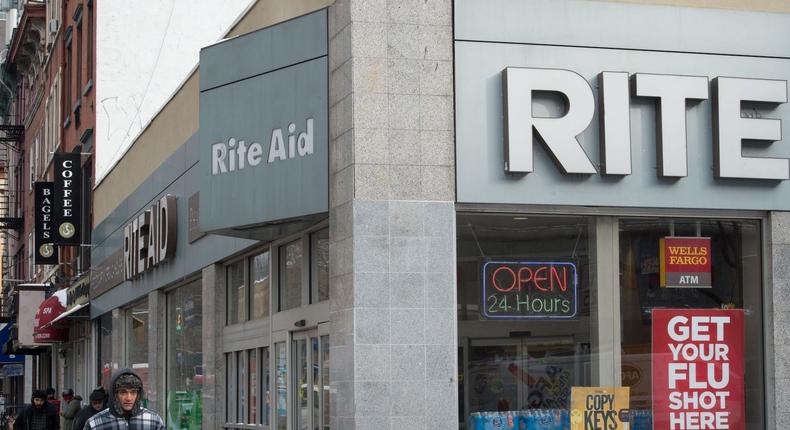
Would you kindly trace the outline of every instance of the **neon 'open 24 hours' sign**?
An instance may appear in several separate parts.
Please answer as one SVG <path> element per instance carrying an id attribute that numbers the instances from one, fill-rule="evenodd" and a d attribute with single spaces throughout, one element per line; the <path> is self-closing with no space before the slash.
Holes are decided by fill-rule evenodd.
<path id="1" fill-rule="evenodd" d="M 486 319 L 571 319 L 577 315 L 577 288 L 578 278 L 575 264 L 571 262 L 533 262 L 489 261 L 483 265 L 482 314 Z"/>

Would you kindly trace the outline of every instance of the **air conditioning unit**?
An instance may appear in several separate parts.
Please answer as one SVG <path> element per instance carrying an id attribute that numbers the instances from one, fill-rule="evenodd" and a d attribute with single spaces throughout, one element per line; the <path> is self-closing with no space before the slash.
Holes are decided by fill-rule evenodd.
<path id="1" fill-rule="evenodd" d="M 58 29 L 58 24 L 59 24 L 57 19 L 52 19 L 50 20 L 49 21 L 48 28 L 50 33 L 56 33 Z"/>

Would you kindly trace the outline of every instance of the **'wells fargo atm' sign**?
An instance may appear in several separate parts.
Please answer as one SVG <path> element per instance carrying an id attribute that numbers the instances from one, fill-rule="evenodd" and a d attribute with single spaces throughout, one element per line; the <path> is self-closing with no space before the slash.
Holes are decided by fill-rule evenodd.
<path id="1" fill-rule="evenodd" d="M 710 237 L 666 237 L 660 240 L 660 283 L 662 287 L 675 288 L 712 288 L 711 271 L 711 250 Z"/>

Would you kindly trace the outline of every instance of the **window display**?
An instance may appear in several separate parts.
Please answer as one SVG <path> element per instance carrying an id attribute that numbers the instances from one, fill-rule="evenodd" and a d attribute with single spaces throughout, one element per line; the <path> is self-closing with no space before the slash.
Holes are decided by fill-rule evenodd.
<path id="1" fill-rule="evenodd" d="M 469 429 L 576 429 L 588 424 L 603 426 L 627 422 L 631 430 L 651 429 L 654 422 L 684 419 L 702 423 L 744 420 L 744 428 L 763 428 L 762 264 L 759 220 L 686 219 L 667 218 L 458 213 L 457 220 L 459 371 L 459 427 Z M 748 350 L 736 347 L 732 340 L 706 341 L 701 337 L 668 343 L 666 322 L 689 315 L 737 321 L 733 312 L 743 315 L 743 330 L 750 341 Z M 712 339 L 719 333 L 715 326 L 696 326 Z M 674 365 L 654 374 L 656 361 Z M 663 312 L 670 313 L 668 319 L 655 319 Z M 732 402 L 720 402 L 725 393 Z M 707 366 L 695 368 L 700 359 Z"/>

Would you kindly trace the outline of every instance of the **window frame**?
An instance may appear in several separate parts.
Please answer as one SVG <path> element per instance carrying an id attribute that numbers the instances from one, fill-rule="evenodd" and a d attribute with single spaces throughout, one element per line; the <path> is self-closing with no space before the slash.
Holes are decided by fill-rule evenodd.
<path id="1" fill-rule="evenodd" d="M 775 392 L 775 381 L 771 379 L 770 365 L 772 361 L 773 352 L 766 338 L 771 332 L 771 327 L 768 322 L 774 286 L 770 276 L 770 215 L 768 211 L 742 210 L 636 208 L 514 205 L 499 204 L 456 204 L 455 217 L 467 214 L 480 215 L 484 214 L 522 216 L 590 216 L 599 219 L 609 218 L 611 222 L 608 241 L 613 239 L 616 246 L 614 259 L 615 263 L 619 263 L 619 225 L 621 220 L 637 218 L 692 219 L 711 220 L 724 219 L 732 221 L 755 221 L 760 227 L 758 248 L 761 254 L 761 261 L 759 266 L 760 282 L 755 287 L 760 287 L 761 329 L 759 334 L 763 337 L 761 353 L 764 371 L 761 380 L 763 396 L 762 418 L 764 423 L 768 423 L 771 393 Z M 615 315 L 619 315 L 621 310 L 619 291 L 620 287 L 618 265 L 610 266 L 611 275 L 617 282 L 613 284 L 614 292 L 605 291 L 606 298 L 611 297 L 616 304 Z M 614 370 L 622 367 L 622 356 L 620 348 L 613 348 L 615 357 L 610 358 L 614 363 L 612 375 L 606 375 L 607 379 L 619 380 L 621 375 Z M 617 344 L 623 344 L 619 333 L 621 318 L 615 318 L 610 326 L 613 332 L 617 332 Z M 459 331 L 459 355 L 465 353 L 464 338 Z M 463 397 L 465 417 L 458 416 L 461 422 L 469 416 L 469 406 Z M 601 236 L 601 229 L 596 230 L 596 242 L 600 251 Z M 595 287 L 600 295 L 600 280 Z M 609 276 L 598 272 L 597 277 Z M 598 261 L 599 267 L 605 263 Z M 466 364 L 468 357 L 463 357 Z M 468 372 L 464 370 L 465 377 Z"/>

